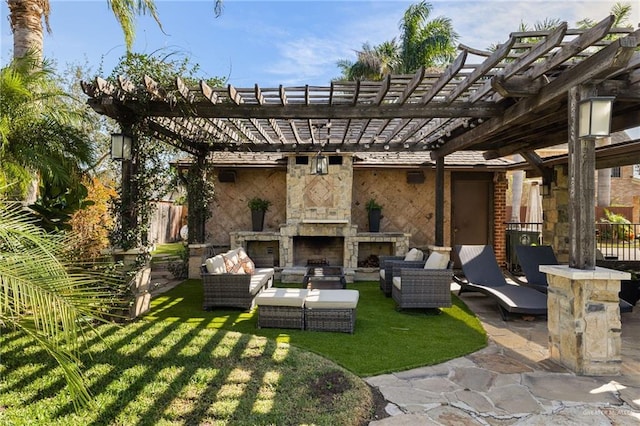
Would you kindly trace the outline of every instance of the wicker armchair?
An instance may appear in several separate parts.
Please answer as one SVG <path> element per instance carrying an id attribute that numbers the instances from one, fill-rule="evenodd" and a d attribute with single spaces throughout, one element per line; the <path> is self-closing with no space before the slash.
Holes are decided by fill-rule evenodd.
<path id="1" fill-rule="evenodd" d="M 413 265 L 407 265 L 406 262 L 392 262 L 393 274 L 394 278 L 392 286 L 392 297 L 400 309 L 411 308 L 439 308 L 452 306 L 451 295 L 451 286 L 453 274 L 452 269 L 425 269 L 421 267 Z"/>
<path id="2" fill-rule="evenodd" d="M 380 276 L 379 281 L 379 285 L 382 292 L 388 297 L 390 297 L 392 292 L 392 282 L 393 276 L 392 263 L 402 262 L 411 267 L 423 267 L 425 263 L 425 260 L 413 261 L 405 261 L 403 256 L 380 256 L 379 259 Z"/>

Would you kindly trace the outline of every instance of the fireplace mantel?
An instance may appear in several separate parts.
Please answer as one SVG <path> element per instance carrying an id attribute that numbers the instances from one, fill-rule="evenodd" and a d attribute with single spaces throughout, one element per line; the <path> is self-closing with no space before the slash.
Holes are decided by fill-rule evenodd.
<path id="1" fill-rule="evenodd" d="M 349 224 L 349 220 L 345 219 L 304 219 L 299 222 L 305 224 L 342 224 L 344 225 Z"/>

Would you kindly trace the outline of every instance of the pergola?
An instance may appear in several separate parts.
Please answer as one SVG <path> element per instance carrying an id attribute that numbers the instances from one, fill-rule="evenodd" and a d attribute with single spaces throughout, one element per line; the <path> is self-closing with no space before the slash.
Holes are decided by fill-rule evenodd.
<path id="1" fill-rule="evenodd" d="M 90 106 L 97 112 L 116 119 L 125 130 L 137 123 L 151 136 L 203 159 L 211 151 L 299 153 L 380 151 L 429 152 L 436 165 L 436 243 L 443 243 L 444 156 L 460 150 L 482 150 L 486 160 L 521 153 L 535 173 L 548 177 L 549 169 L 533 150 L 568 142 L 573 205 L 571 223 L 575 230 L 571 244 L 570 265 L 590 270 L 594 265 L 595 238 L 590 231 L 593 221 L 593 178 L 595 166 L 594 142 L 577 137 L 578 102 L 593 95 L 615 97 L 611 125 L 613 132 L 640 126 L 640 30 L 612 28 L 614 20 L 611 15 L 589 29 L 568 29 L 566 22 L 551 31 L 533 31 L 512 33 L 507 41 L 490 53 L 460 45 L 461 54 L 445 69 L 437 72 L 422 69 L 411 75 L 388 75 L 381 81 L 336 81 L 327 86 L 306 86 L 266 88 L 211 87 L 203 81 L 192 88 L 179 77 L 171 87 L 163 87 L 147 75 L 141 83 L 120 78 L 116 84 L 100 78 L 82 85 Z M 617 158 L 618 164 L 640 163 L 637 139 L 627 146 Z"/>

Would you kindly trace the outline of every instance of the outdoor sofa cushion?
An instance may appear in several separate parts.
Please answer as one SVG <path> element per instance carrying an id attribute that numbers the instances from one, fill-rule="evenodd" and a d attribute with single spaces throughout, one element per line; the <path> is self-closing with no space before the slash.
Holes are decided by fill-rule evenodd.
<path id="1" fill-rule="evenodd" d="M 296 288 L 277 288 L 273 287 L 263 291 L 258 295 L 256 296 L 255 301 L 256 305 L 261 306 L 276 306 L 297 307 L 302 308 L 304 305 L 305 299 L 308 294 L 309 290 Z"/>
<path id="2" fill-rule="evenodd" d="M 226 273 L 226 268 L 224 260 L 222 254 L 215 256 L 211 258 L 206 259 L 205 264 L 208 273 L 215 274 Z"/>
<path id="3" fill-rule="evenodd" d="M 407 261 L 418 261 L 423 260 L 424 254 L 422 251 L 416 248 L 413 248 L 409 250 L 405 256 L 404 260 Z"/>
<path id="4" fill-rule="evenodd" d="M 449 257 L 441 253 L 436 251 L 432 251 L 427 259 L 425 263 L 424 269 L 447 269 L 449 261 Z"/>
<path id="5" fill-rule="evenodd" d="M 317 290 L 310 290 L 305 300 L 305 307 L 308 309 L 351 309 L 356 308 L 359 297 L 359 290 L 350 290 L 315 289 Z"/>

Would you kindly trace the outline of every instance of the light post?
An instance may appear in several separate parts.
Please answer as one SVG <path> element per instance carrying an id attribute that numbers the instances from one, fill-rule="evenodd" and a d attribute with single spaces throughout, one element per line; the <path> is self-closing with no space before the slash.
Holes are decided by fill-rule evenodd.
<path id="1" fill-rule="evenodd" d="M 122 133 L 111 133 L 111 156 L 113 160 L 121 161 L 121 207 L 120 211 L 121 219 L 121 234 L 120 243 L 125 250 L 134 247 L 127 247 L 131 244 L 137 245 L 138 241 L 129 241 L 130 237 L 130 231 L 136 228 L 137 221 L 136 196 L 132 181 L 135 166 L 134 155 L 134 138 L 130 132 L 124 131 Z"/>

